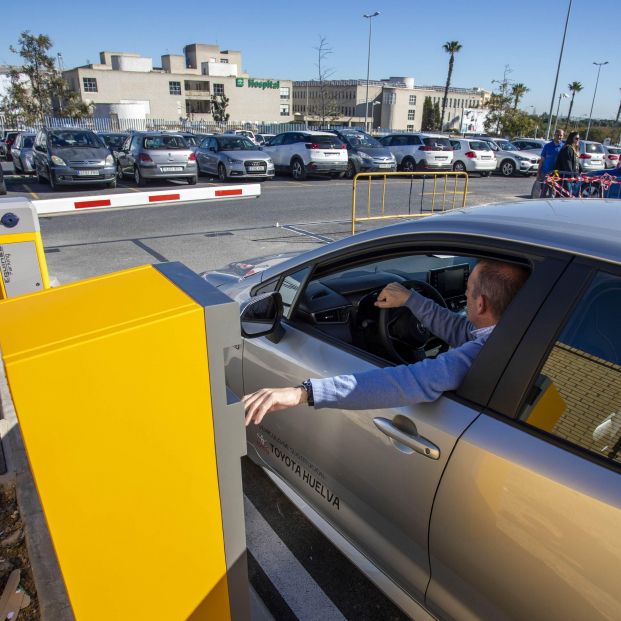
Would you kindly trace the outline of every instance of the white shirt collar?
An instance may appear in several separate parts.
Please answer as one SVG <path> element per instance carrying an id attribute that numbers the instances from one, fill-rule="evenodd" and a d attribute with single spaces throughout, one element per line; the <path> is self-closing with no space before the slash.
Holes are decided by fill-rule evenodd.
<path id="1" fill-rule="evenodd" d="M 494 325 L 476 329 L 471 332 L 474 337 L 474 338 L 478 338 L 482 336 L 487 336 L 492 332 L 495 327 L 495 323 Z"/>

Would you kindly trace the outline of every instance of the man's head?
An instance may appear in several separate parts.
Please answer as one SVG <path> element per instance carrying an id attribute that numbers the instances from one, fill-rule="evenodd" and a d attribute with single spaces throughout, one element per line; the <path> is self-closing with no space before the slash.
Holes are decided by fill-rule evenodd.
<path id="1" fill-rule="evenodd" d="M 493 260 L 483 259 L 477 263 L 468 280 L 466 293 L 467 303 L 466 307 L 468 319 L 478 328 L 494 325 L 499 321 L 507 307 L 529 276 L 529 272 L 525 267 Z"/>
<path id="2" fill-rule="evenodd" d="M 558 144 L 563 140 L 564 136 L 564 130 L 562 129 L 556 129 L 553 136 L 553 139 L 556 144 Z"/>

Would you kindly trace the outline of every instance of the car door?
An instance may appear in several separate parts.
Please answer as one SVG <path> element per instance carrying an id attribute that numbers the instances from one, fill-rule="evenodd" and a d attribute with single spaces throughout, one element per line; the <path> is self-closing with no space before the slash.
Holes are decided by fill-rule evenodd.
<path id="1" fill-rule="evenodd" d="M 201 154 L 203 159 L 204 165 L 204 169 L 210 173 L 217 174 L 217 169 L 219 160 L 217 154 L 219 146 L 216 138 L 210 138 L 207 143 L 207 147 L 205 151 Z"/>
<path id="2" fill-rule="evenodd" d="M 334 409 L 318 410 L 304 406 L 288 411 L 271 413 L 259 426 L 248 427 L 249 451 L 286 481 L 305 501 L 412 598 L 422 602 L 429 578 L 428 547 L 428 527 L 434 496 L 443 471 L 458 439 L 479 414 L 478 406 L 444 395 L 435 402 L 406 407 L 359 411 Z M 325 338 L 294 320 L 284 320 L 282 337 L 278 343 L 267 337 L 245 342 L 243 357 L 244 392 L 249 393 L 260 388 L 297 385 L 309 377 L 327 377 L 370 370 L 379 364 L 335 339 Z M 289 303 L 294 309 L 313 265 L 286 276 L 279 286 L 287 310 Z M 387 436 L 378 427 L 379 423 L 416 436 L 433 447 L 429 454 L 420 454 Z M 338 323 L 338 310 L 325 320 Z M 492 365 L 503 364 L 497 359 Z"/>
<path id="3" fill-rule="evenodd" d="M 282 150 L 283 148 L 282 146 L 284 138 L 286 134 L 285 133 L 274 136 L 269 142 L 269 143 L 263 146 L 263 150 L 270 156 L 276 168 L 282 168 L 283 164 Z"/>
<path id="4" fill-rule="evenodd" d="M 121 170 L 123 174 L 134 171 L 129 171 L 128 158 L 128 154 L 132 138 L 130 135 L 124 141 L 119 150 L 115 152 L 117 160 L 117 165 Z"/>
<path id="5" fill-rule="evenodd" d="M 618 322 L 621 299 L 621 268 L 575 260 L 555 286 L 516 351 L 493 394 L 487 411 L 468 428 L 457 444 L 438 489 L 430 529 L 431 582 L 427 594 L 427 607 L 441 618 L 550 621 L 571 619 L 618 620 L 621 609 L 618 569 L 621 565 L 621 338 Z"/>

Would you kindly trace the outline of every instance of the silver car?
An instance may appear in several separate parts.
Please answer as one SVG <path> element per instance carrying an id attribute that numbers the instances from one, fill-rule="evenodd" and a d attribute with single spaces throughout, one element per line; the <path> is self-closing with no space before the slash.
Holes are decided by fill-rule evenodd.
<path id="1" fill-rule="evenodd" d="M 36 134 L 33 132 L 21 132 L 16 137 L 11 150 L 11 155 L 14 167 L 16 173 L 27 174 L 35 174 L 35 168 L 34 155 L 33 151 Z"/>
<path id="2" fill-rule="evenodd" d="M 424 331 L 405 309 L 380 310 L 373 305 L 377 294 L 388 282 L 398 281 L 444 303 L 455 312 L 463 312 L 467 278 L 480 256 L 514 262 L 528 267 L 532 274 L 499 322 L 459 388 L 430 403 L 368 411 L 318 410 L 305 406 L 269 414 L 260 425 L 247 428 L 248 454 L 325 534 L 412 618 L 505 621 L 617 620 L 621 609 L 618 573 L 621 560 L 621 333 L 618 326 L 621 303 L 621 214 L 615 201 L 594 200 L 577 209 L 575 201 L 505 203 L 458 211 L 366 232 L 318 248 L 247 277 L 213 273 L 204 276 L 244 306 L 241 321 L 244 344 L 227 351 L 228 386 L 239 395 L 265 387 L 292 386 L 309 377 L 326 377 L 434 357 L 450 346 Z"/>
<path id="3" fill-rule="evenodd" d="M 484 141 L 487 142 L 495 153 L 497 164 L 497 171 L 502 175 L 508 177 L 512 176 L 517 173 L 525 175 L 536 174 L 537 172 L 540 157 L 527 151 L 521 152 L 514 144 L 507 140 L 503 139 L 497 139 L 485 138 Z"/>
<path id="4" fill-rule="evenodd" d="M 186 179 L 191 186 L 197 183 L 198 171 L 196 161 L 196 155 L 181 135 L 168 133 L 154 132 L 137 132 L 128 137 L 119 151 L 115 151 L 117 162 L 117 179 L 122 179 L 126 176 L 132 176 L 138 186 L 145 186 L 148 179 Z"/>
<path id="5" fill-rule="evenodd" d="M 196 152 L 199 172 L 216 176 L 223 182 L 233 178 L 256 178 L 260 180 L 272 179 L 274 175 L 274 165 L 271 157 L 261 150 L 259 146 L 243 135 L 228 134 L 206 137 Z"/>

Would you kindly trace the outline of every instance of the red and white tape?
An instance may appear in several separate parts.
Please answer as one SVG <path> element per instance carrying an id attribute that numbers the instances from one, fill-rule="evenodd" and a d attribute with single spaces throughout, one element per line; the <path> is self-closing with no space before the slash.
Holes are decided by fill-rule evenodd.
<path id="1" fill-rule="evenodd" d="M 239 185 L 211 186 L 192 188 L 177 188 L 161 191 L 133 192 L 88 196 L 32 200 L 38 215 L 104 209 L 108 208 L 112 209 L 143 206 L 153 204 L 166 203 L 227 200 L 235 199 L 258 198 L 261 194 L 261 187 L 259 183 Z"/>
<path id="2" fill-rule="evenodd" d="M 601 188 L 602 192 L 606 192 L 612 185 L 616 185 L 621 183 L 617 178 L 606 172 L 600 176 L 596 177 L 580 174 L 570 177 L 562 177 L 557 174 L 553 173 L 545 177 L 544 181 L 556 194 L 556 196 L 567 198 L 576 198 L 576 196 L 567 188 L 565 184 L 570 183 L 580 182 L 587 185 L 597 185 Z"/>

